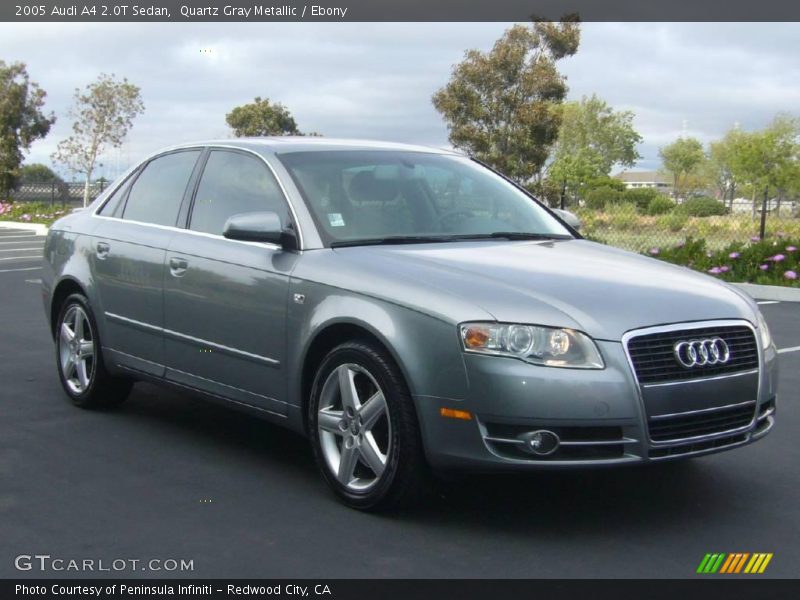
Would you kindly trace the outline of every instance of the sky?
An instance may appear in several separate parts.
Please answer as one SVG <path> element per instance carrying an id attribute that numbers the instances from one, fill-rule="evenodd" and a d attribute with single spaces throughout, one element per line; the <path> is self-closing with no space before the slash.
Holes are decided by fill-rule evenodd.
<path id="1" fill-rule="evenodd" d="M 460 61 L 467 49 L 488 50 L 510 23 L 208 23 L 96 24 L 92 23 L 4 24 L 0 24 L 0 60 L 26 62 L 30 76 L 47 92 L 46 110 L 59 118 L 46 139 L 35 142 L 25 162 L 49 162 L 58 141 L 69 135 L 71 124 L 67 114 L 76 87 L 83 87 L 103 72 L 124 76 L 141 88 L 145 107 L 123 147 L 104 156 L 99 174 L 113 179 L 119 172 L 160 147 L 180 142 L 231 136 L 224 119 L 228 111 L 259 96 L 285 104 L 293 114 L 301 131 L 316 131 L 326 136 L 390 140 L 448 147 L 446 126 L 431 104 L 431 95 L 447 82 L 453 65 Z M 764 127 L 779 111 L 800 115 L 800 23 L 584 23 L 579 53 L 558 63 L 568 82 L 570 100 L 595 93 L 616 109 L 635 112 L 634 125 L 643 138 L 636 170 L 658 169 L 658 149 L 684 134 L 708 143 L 735 125 L 747 130 Z"/>

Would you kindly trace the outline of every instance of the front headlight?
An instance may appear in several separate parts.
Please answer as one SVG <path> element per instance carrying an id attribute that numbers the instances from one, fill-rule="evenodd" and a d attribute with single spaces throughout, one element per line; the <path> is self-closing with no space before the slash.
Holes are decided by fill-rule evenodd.
<path id="1" fill-rule="evenodd" d="M 770 331 L 768 326 L 763 316 L 760 311 L 758 312 L 757 323 L 759 332 L 763 348 L 766 349 L 772 344 L 772 340 Z"/>
<path id="2" fill-rule="evenodd" d="M 469 352 L 517 358 L 535 364 L 556 367 L 594 369 L 604 369 L 603 360 L 595 343 L 583 333 L 570 329 L 517 324 L 483 323 L 465 323 L 460 326 L 460 336 L 465 350 Z"/>

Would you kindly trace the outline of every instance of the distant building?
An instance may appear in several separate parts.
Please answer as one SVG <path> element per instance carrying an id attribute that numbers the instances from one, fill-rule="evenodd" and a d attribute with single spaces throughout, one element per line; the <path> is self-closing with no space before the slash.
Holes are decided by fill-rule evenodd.
<path id="1" fill-rule="evenodd" d="M 656 189 L 668 195 L 671 190 L 671 183 L 667 177 L 656 171 L 624 171 L 613 176 L 624 183 L 627 189 L 636 189 L 649 188 Z"/>

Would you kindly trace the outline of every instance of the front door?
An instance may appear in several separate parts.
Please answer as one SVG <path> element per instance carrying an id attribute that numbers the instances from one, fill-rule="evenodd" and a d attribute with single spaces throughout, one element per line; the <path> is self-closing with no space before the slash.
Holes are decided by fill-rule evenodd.
<path id="1" fill-rule="evenodd" d="M 166 254 L 164 294 L 164 336 L 167 376 L 171 380 L 280 415 L 286 414 L 286 314 L 289 277 L 299 255 L 274 245 L 228 240 L 221 236 L 226 219 L 235 214 L 259 211 L 273 211 L 279 214 L 285 227 L 289 224 L 289 208 L 274 177 L 262 159 L 245 152 L 215 149 L 210 152 L 198 185 L 186 231 L 175 233 Z"/>

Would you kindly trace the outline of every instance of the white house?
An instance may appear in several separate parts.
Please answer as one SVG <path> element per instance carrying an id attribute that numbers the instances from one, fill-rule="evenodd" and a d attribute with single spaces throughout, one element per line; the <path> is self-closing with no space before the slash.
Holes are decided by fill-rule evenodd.
<path id="1" fill-rule="evenodd" d="M 656 189 L 665 194 L 671 193 L 671 181 L 664 175 L 656 171 L 624 171 L 613 176 L 618 179 L 624 183 L 627 189 L 636 189 L 647 188 Z"/>

